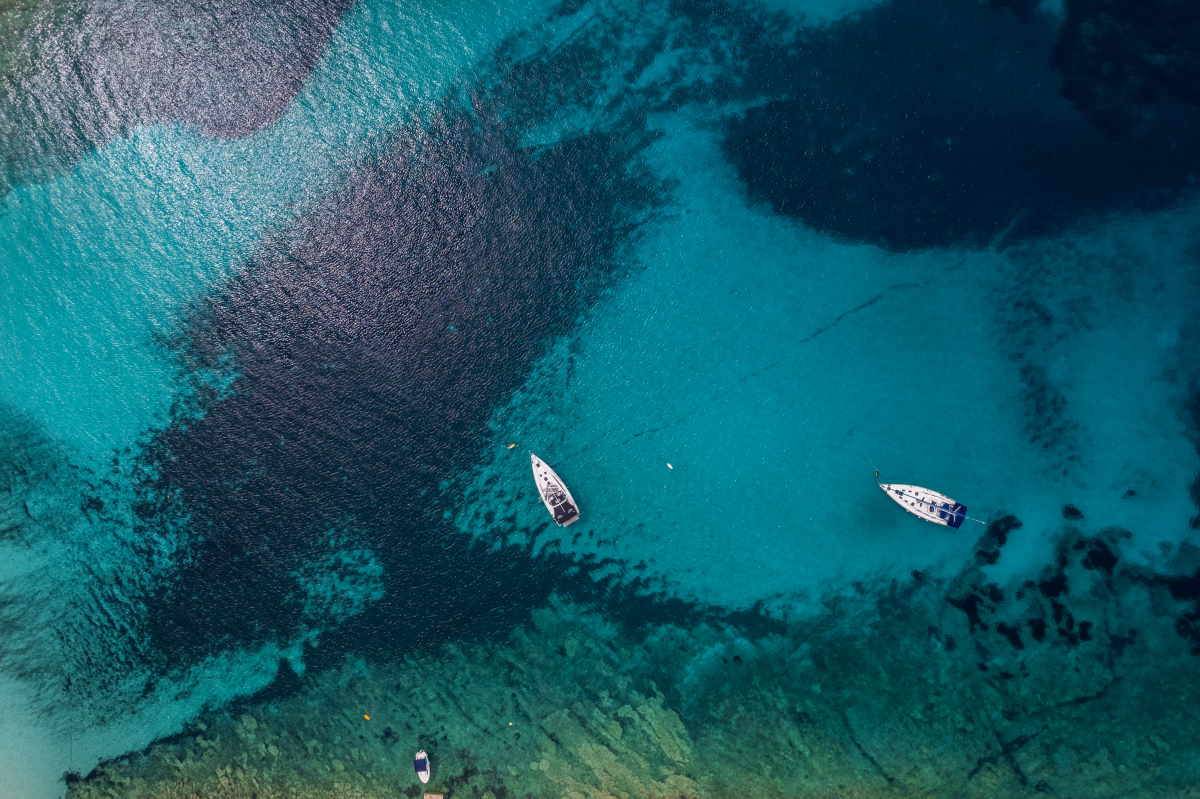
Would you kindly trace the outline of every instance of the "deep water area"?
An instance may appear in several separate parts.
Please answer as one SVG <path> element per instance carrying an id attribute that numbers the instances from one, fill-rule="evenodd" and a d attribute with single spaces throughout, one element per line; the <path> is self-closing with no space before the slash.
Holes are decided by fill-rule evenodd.
<path id="1" fill-rule="evenodd" d="M 58 1 L 0 9 L 0 663 L 0 796 L 29 797 L 563 796 L 580 797 L 1184 797 L 1198 794 L 1194 672 L 1200 647 L 1200 203 L 1194 25 L 1174 1 L 1060 3 L 887 0 L 524 0 L 518 3 Z M 926 485 L 967 504 L 972 520 L 955 531 L 908 516 L 873 483 L 880 479 Z M 558 470 L 583 511 L 577 524 L 556 527 L 531 481 L 530 450 Z M 410 760 L 427 749 L 434 778 L 422 788 Z"/>
<path id="2" fill-rule="evenodd" d="M 1059 93 L 1060 78 L 1047 61 L 1056 37 L 1052 27 L 998 16 L 980 4 L 950 3 L 933 8 L 917 0 L 896 0 L 831 28 L 797 38 L 783 58 L 760 65 L 763 75 L 752 75 L 773 96 L 727 122 L 726 149 L 753 198 L 766 201 L 778 212 L 798 217 L 819 230 L 896 249 L 968 242 L 984 246 L 1003 233 L 1008 238 L 1047 233 L 1083 215 L 1112 209 L 1158 207 L 1174 199 L 1200 167 L 1194 148 L 1150 147 L 1141 139 L 1113 137 L 1093 125 Z M 1003 50 L 978 45 L 992 37 L 1005 42 Z"/>

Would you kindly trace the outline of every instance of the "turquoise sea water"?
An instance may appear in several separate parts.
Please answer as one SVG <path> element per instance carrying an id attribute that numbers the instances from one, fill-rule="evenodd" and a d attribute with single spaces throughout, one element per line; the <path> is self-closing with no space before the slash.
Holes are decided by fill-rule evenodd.
<path id="1" fill-rule="evenodd" d="M 1040 583 L 1063 637 L 1031 670 L 1090 656 L 1049 576 L 1068 535 L 1109 535 L 1128 580 L 1169 590 L 1170 600 L 1106 611 L 1112 632 L 1162 617 L 1181 651 L 1194 644 L 1190 548 L 1197 520 L 1198 153 L 1109 137 L 1063 96 L 1052 60 L 1062 10 L 1018 14 L 973 3 L 576 3 L 291 5 L 287 25 L 231 0 L 185 7 L 245 47 L 219 56 L 237 67 L 159 83 L 134 61 L 120 83 L 94 82 L 106 42 L 119 49 L 130 13 L 45 16 L 13 34 L 14 52 L 70 52 L 17 75 L 0 116 L 45 150 L 38 159 L 10 156 L 0 214 L 0 412 L 5 500 L 0 526 L 0 781 L 12 796 L 60 796 L 64 771 L 82 774 L 237 702 L 267 709 L 357 662 L 383 670 L 503 640 L 567 600 L 622 628 L 725 624 L 741 639 L 812 620 L 846 597 L 876 596 L 902 582 L 950 581 L 976 635 L 981 606 Z M 947 532 L 902 515 L 871 482 L 873 472 L 947 491 L 989 523 L 1011 514 L 1022 524 Z M 530 448 L 560 470 L 585 512 L 572 528 L 551 527 L 528 478 Z M 211 52 L 152 18 L 135 30 L 171 63 Z M 295 82 L 271 83 L 279 52 L 309 51 Z M 685 705 L 689 681 L 664 667 L 654 678 Z M 998 548 L 963 587 L 984 537 Z M 33 92 L 56 112 L 28 115 Z M 71 35 L 102 43 L 75 54 Z"/>
<path id="2" fill-rule="evenodd" d="M 370 151 L 371 141 L 384 138 L 402 122 L 419 118 L 477 58 L 534 9 L 507 3 L 503 9 L 479 4 L 468 15 L 435 7 L 359 6 L 350 11 L 297 95 L 272 125 L 245 138 L 223 140 L 175 123 L 143 127 L 79 160 L 65 176 L 15 187 L 7 196 L 3 218 L 6 278 L 13 290 L 6 308 L 5 394 L 9 402 L 100 461 L 144 431 L 162 423 L 171 402 L 175 367 L 159 339 L 171 337 L 183 309 L 207 288 L 232 274 L 261 237 L 286 222 L 304 203 L 326 192 Z"/>

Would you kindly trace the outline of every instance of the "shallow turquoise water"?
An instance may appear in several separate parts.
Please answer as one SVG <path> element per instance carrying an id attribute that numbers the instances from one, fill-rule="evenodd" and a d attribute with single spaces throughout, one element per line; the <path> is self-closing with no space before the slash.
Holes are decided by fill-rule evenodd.
<path id="1" fill-rule="evenodd" d="M 944 536 L 878 502 L 870 471 L 904 482 L 913 471 L 956 497 L 967 490 L 982 519 L 1013 511 L 1037 534 L 1014 542 L 1004 568 L 1020 570 L 1047 557 L 1067 501 L 1112 524 L 1138 531 L 1138 551 L 1154 559 L 1160 542 L 1176 540 L 1194 512 L 1186 490 L 1197 458 L 1180 420 L 1164 412 L 1184 398 L 1170 374 L 1179 362 L 1178 337 L 1191 326 L 1195 287 L 1186 252 L 1164 248 L 1164 241 L 1186 241 L 1196 208 L 1081 227 L 1072 233 L 1000 251 L 959 248 L 901 254 L 827 240 L 745 204 L 709 133 L 672 119 L 657 162 L 679 179 L 677 216 L 658 225 L 638 250 L 645 267 L 583 319 L 574 334 L 549 353 L 522 389 L 492 420 L 494 434 L 460 527 L 489 538 L 505 534 L 479 516 L 508 503 L 520 508 L 516 536 L 537 525 L 540 512 L 517 465 L 524 447 L 558 456 L 590 520 L 588 532 L 546 530 L 539 545 L 561 538 L 561 548 L 636 564 L 690 598 L 749 608 L 762 601 L 786 613 L 856 580 L 904 577 L 912 570 L 953 572 L 972 551 L 974 535 Z M 1031 413 L 1009 335 L 1013 297 L 1035 296 L 1056 314 L 1078 314 L 1080 324 L 1031 333 L 1027 351 L 1046 360 L 1069 411 L 1068 432 L 1051 447 L 1030 438 Z M 1154 319 L 1141 312 L 1157 302 Z"/>
<path id="2" fill-rule="evenodd" d="M 35 179 L 20 175 L 0 206 L 0 268 L 9 290 L 0 304 L 0 404 L 8 452 L 3 579 L 11 641 L 0 658 L 8 721 L 0 727 L 0 765 L 30 797 L 62 791 L 58 778 L 177 730 L 199 710 L 266 686 L 285 659 L 296 672 L 503 633 L 557 593 L 617 615 L 750 612 L 766 619 L 802 616 L 836 593 L 917 573 L 952 574 L 970 554 L 975 539 L 923 526 L 882 501 L 870 472 L 945 489 L 985 520 L 1013 512 L 1025 525 L 991 573 L 999 582 L 1051 557 L 1066 503 L 1133 533 L 1129 561 L 1150 564 L 1191 533 L 1195 473 L 1196 213 L 1185 166 L 1146 168 L 1143 183 L 1082 160 L 1119 155 L 1057 93 L 1047 58 L 1056 19 L 1022 24 L 971 2 L 928 14 L 905 2 L 842 18 L 862 4 L 517 4 L 356 4 L 343 14 L 311 69 L 274 119 L 234 137 L 175 121 L 137 120 Z M 525 450 L 535 449 L 566 477 L 585 511 L 581 526 L 550 530 L 528 479 Z M 430 600 L 412 589 L 442 578 L 465 587 Z M 413 623 L 416 602 L 438 621 Z"/>
<path id="3" fill-rule="evenodd" d="M 472 5 L 471 11 L 360 4 L 345 18 L 302 90 L 274 125 L 243 139 L 219 140 L 178 124 L 147 126 L 84 157 L 63 177 L 16 187 L 6 197 L 0 237 L 6 281 L 12 288 L 11 301 L 4 304 L 6 355 L 2 363 L 6 401 L 43 423 L 57 437 L 103 462 L 111 451 L 130 444 L 144 431 L 164 423 L 176 386 L 176 367 L 162 341 L 178 329 L 180 314 L 205 290 L 233 273 L 261 238 L 288 221 L 302 206 L 327 192 L 397 125 L 428 114 L 431 104 L 511 27 L 536 14 L 537 4 Z"/>

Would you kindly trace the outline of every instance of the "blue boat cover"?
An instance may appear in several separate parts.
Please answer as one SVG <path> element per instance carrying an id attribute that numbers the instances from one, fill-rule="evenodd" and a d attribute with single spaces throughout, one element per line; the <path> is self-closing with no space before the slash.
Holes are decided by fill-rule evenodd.
<path id="1" fill-rule="evenodd" d="M 956 528 L 960 527 L 965 517 L 966 511 L 966 507 L 960 503 L 955 503 L 952 508 L 948 503 L 941 503 L 937 512 L 938 517 L 946 522 L 949 527 Z"/>
<path id="2" fill-rule="evenodd" d="M 428 760 L 424 758 L 419 759 L 414 759 L 414 767 L 417 772 L 425 771 L 428 767 Z"/>

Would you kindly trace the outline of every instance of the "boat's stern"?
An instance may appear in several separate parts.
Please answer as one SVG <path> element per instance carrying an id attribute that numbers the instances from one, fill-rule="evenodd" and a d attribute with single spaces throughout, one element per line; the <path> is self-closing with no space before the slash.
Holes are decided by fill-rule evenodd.
<path id="1" fill-rule="evenodd" d="M 957 529 L 960 528 L 966 518 L 967 507 L 961 503 L 956 502 L 951 506 L 946 503 L 942 504 L 938 512 L 939 518 L 943 519 L 948 527 Z"/>

